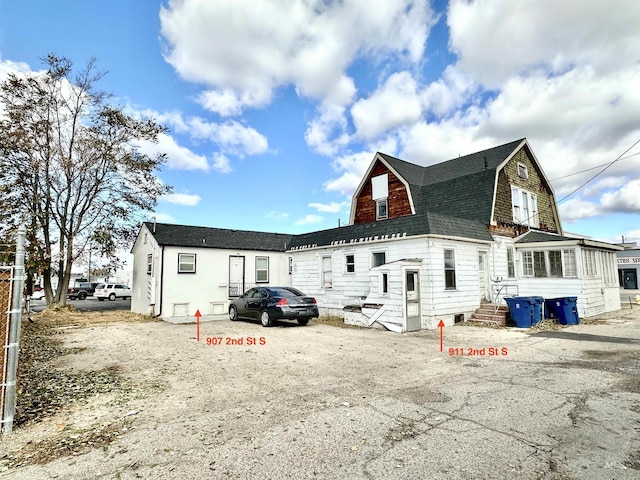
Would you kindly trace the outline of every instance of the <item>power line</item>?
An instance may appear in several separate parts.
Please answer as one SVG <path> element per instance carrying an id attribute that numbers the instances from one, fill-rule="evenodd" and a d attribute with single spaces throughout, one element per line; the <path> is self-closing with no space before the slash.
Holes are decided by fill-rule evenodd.
<path id="1" fill-rule="evenodd" d="M 599 168 L 609 165 L 614 162 L 609 162 L 583 170 L 569 174 L 549 180 L 551 182 L 559 180 L 573 176 L 593 170 Z M 640 152 L 624 157 L 623 157 L 618 160 L 623 160 L 635 156 L 640 155 Z"/>
<path id="2" fill-rule="evenodd" d="M 584 187 L 589 183 L 599 176 L 603 173 L 614 164 L 623 158 L 623 156 L 633 148 L 640 142 L 640 138 L 635 142 L 621 154 L 613 161 L 608 164 L 600 171 L 593 176 L 588 180 L 556 202 L 556 206 L 557 205 Z"/>

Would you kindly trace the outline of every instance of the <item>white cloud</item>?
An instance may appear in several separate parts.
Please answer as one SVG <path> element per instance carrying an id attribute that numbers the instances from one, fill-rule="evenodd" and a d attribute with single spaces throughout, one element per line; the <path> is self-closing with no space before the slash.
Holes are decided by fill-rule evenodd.
<path id="1" fill-rule="evenodd" d="M 214 153 L 213 158 L 213 168 L 217 171 L 221 173 L 230 173 L 232 170 L 229 159 L 225 155 L 221 153 Z"/>
<path id="2" fill-rule="evenodd" d="M 322 223 L 323 219 L 323 217 L 319 215 L 311 214 L 309 214 L 304 217 L 300 219 L 295 222 L 296 225 L 309 225 Z"/>
<path id="3" fill-rule="evenodd" d="M 333 155 L 342 147 L 346 146 L 349 142 L 350 138 L 346 132 L 347 126 L 347 121 L 345 117 L 345 107 L 327 104 L 323 104 L 318 108 L 319 114 L 315 119 L 310 122 L 305 134 L 306 143 L 313 148 L 319 153 L 329 156 Z"/>
<path id="4" fill-rule="evenodd" d="M 413 124 L 420 118 L 422 113 L 416 83 L 409 72 L 400 72 L 391 75 L 383 86 L 368 98 L 357 101 L 350 110 L 358 134 L 368 140 L 378 136 L 382 133 L 406 124 Z"/>
<path id="5" fill-rule="evenodd" d="M 347 196 L 351 196 L 359 184 L 364 174 L 374 157 L 374 152 L 358 152 L 360 153 L 343 156 L 338 158 L 332 162 L 333 169 L 341 175 L 339 177 L 325 182 L 324 187 L 327 191 L 336 191 Z"/>
<path id="6" fill-rule="evenodd" d="M 184 79 L 210 86 L 210 91 L 200 98 L 202 104 L 216 112 L 227 115 L 239 113 L 244 106 L 254 107 L 267 105 L 271 101 L 275 88 L 292 84 L 299 94 L 342 106 L 350 102 L 355 92 L 354 81 L 345 73 L 355 59 L 364 56 L 371 58 L 384 54 L 415 63 L 421 62 L 428 32 L 435 20 L 427 2 L 408 0 L 378 0 L 374 9 L 368 1 L 352 0 L 333 2 L 296 0 L 284 3 L 276 0 L 223 2 L 203 2 L 195 0 L 172 0 L 160 10 L 161 32 L 165 43 L 165 58 Z"/>
<path id="7" fill-rule="evenodd" d="M 594 203 L 578 199 L 570 199 L 558 205 L 560 218 L 564 222 L 572 222 L 578 220 L 597 216 L 601 213 L 598 205 Z"/>
<path id="8" fill-rule="evenodd" d="M 201 200 L 200 196 L 195 194 L 173 193 L 162 196 L 159 200 L 169 203 L 185 206 L 195 206 L 199 204 Z"/>
<path id="9" fill-rule="evenodd" d="M 308 206 L 314 208 L 320 212 L 337 213 L 344 209 L 350 206 L 350 202 L 332 202 L 328 204 L 318 203 L 309 203 Z"/>
<path id="10" fill-rule="evenodd" d="M 188 121 L 189 129 L 191 136 L 196 139 L 206 139 L 215 143 L 226 152 L 241 156 L 245 154 L 252 155 L 263 153 L 268 149 L 268 143 L 265 137 L 252 128 L 247 127 L 236 121 L 229 121 L 222 123 L 218 123 L 208 122 L 201 118 L 195 117 Z"/>
<path id="11" fill-rule="evenodd" d="M 600 203 L 603 208 L 607 211 L 610 212 L 633 213 L 640 214 L 640 184 L 640 178 L 627 183 L 621 188 L 615 191 L 605 193 L 601 196 Z"/>
<path id="12" fill-rule="evenodd" d="M 187 170 L 197 170 L 208 171 L 210 167 L 205 156 L 199 155 L 186 148 L 179 145 L 173 137 L 165 134 L 159 134 L 157 143 L 146 141 L 142 141 L 138 142 L 139 147 L 141 152 L 151 156 L 160 153 L 167 153 L 167 166 L 172 169 Z"/>
<path id="13" fill-rule="evenodd" d="M 555 75 L 573 67 L 577 64 L 591 64 L 597 71 L 606 74 L 626 67 L 637 62 L 638 48 L 640 37 L 637 21 L 640 16 L 640 3 L 621 0 L 580 2 L 579 7 L 573 2 L 541 2 L 537 0 L 522 0 L 515 2 L 508 0 L 454 0 L 449 4 L 448 17 L 451 48 L 460 56 L 460 66 L 484 84 L 496 85 L 510 77 L 526 73 L 532 69 L 542 67 L 545 71 Z"/>

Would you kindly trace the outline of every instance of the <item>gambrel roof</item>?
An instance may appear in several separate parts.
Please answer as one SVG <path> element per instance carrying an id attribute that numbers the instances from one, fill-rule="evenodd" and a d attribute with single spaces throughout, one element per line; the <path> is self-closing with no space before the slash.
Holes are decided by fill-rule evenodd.
<path id="1" fill-rule="evenodd" d="M 144 224 L 160 246 L 196 247 L 209 248 L 232 249 L 284 252 L 290 247 L 292 234 L 285 234 L 239 230 L 170 224 L 151 222 L 145 222 Z"/>
<path id="2" fill-rule="evenodd" d="M 437 213 L 481 222 L 489 226 L 493 218 L 494 199 L 498 173 L 521 148 L 525 148 L 536 165 L 538 163 L 525 138 L 432 165 L 423 166 L 408 162 L 386 154 L 378 152 L 353 197 L 350 223 L 354 223 L 356 204 L 356 200 L 377 161 L 381 161 L 406 185 L 414 214 Z M 547 188 L 552 189 L 541 168 L 539 172 Z"/>

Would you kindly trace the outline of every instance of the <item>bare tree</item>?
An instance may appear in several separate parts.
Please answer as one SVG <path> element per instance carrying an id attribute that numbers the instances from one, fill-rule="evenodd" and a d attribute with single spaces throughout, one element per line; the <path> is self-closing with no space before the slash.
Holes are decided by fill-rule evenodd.
<path id="1" fill-rule="evenodd" d="M 74 74 L 70 60 L 50 54 L 45 60 L 48 71 L 23 75 L 11 74 L 0 86 L 0 227 L 5 233 L 24 223 L 28 229 L 28 268 L 43 275 L 46 301 L 65 304 L 73 262 L 82 255 L 89 242 L 98 247 L 101 255 L 113 257 L 118 249 L 129 242 L 143 214 L 153 209 L 159 196 L 172 191 L 155 176 L 165 160 L 165 155 L 148 156 L 140 152 L 137 142 L 154 141 L 166 129 L 150 118 L 140 118 L 125 113 L 122 108 L 108 104 L 109 95 L 96 89 L 96 83 L 104 76 L 104 72 L 98 71 L 93 58 L 83 69 Z M 58 288 L 54 295 L 51 279 L 53 274 L 58 274 Z"/>

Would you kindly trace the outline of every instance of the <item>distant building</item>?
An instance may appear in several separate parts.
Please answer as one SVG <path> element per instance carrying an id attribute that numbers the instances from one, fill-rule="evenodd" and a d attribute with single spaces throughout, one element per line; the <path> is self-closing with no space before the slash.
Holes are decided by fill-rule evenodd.
<path id="1" fill-rule="evenodd" d="M 635 242 L 618 244 L 625 249 L 616 253 L 617 259 L 618 274 L 620 287 L 630 290 L 638 290 L 638 280 L 640 268 L 640 250 Z"/>

